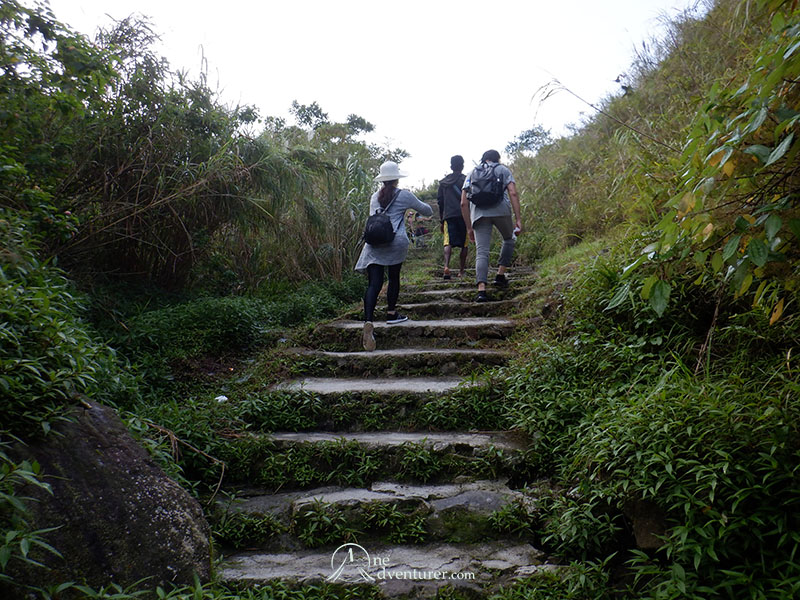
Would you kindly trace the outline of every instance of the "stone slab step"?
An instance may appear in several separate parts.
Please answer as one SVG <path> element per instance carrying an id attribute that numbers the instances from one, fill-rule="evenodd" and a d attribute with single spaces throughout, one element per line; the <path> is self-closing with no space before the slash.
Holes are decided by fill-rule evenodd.
<path id="1" fill-rule="evenodd" d="M 404 348 L 370 351 L 341 352 L 300 349 L 291 352 L 296 359 L 295 372 L 299 374 L 307 373 L 320 376 L 355 375 L 379 375 L 387 377 L 427 373 L 435 373 L 441 375 L 466 375 L 483 366 L 493 366 L 504 365 L 510 356 L 508 352 L 495 349 L 480 349 Z"/>
<path id="2" fill-rule="evenodd" d="M 461 385 L 446 393 L 420 393 L 407 391 L 409 386 L 398 392 L 373 391 L 365 387 L 360 391 L 349 388 L 335 394 L 322 385 L 319 392 L 299 389 L 269 390 L 253 392 L 233 399 L 232 402 L 242 402 L 244 406 L 239 416 L 249 424 L 249 430 L 255 432 L 294 431 L 419 431 L 502 430 L 512 426 L 507 409 L 513 400 L 505 398 L 502 390 L 492 386 L 491 375 L 471 377 L 468 384 Z"/>
<path id="3" fill-rule="evenodd" d="M 398 310 L 412 319 L 418 320 L 444 318 L 479 317 L 503 317 L 512 315 L 520 304 L 518 299 L 499 300 L 491 302 L 474 302 L 475 292 L 471 291 L 466 300 L 455 297 L 446 296 L 433 300 L 417 295 L 415 303 L 410 301 L 398 304 Z M 348 319 L 359 320 L 363 317 L 363 311 L 361 307 L 356 307 L 344 315 Z M 376 309 L 376 314 L 383 318 L 387 307 L 383 306 Z M 462 296 L 464 292 L 459 292 L 455 296 Z"/>
<path id="4" fill-rule="evenodd" d="M 507 536 L 492 521 L 492 514 L 503 509 L 523 509 L 529 514 L 535 510 L 535 500 L 519 491 L 510 489 L 504 482 L 483 480 L 468 483 L 437 485 L 412 485 L 393 482 L 378 482 L 367 488 L 328 487 L 302 492 L 257 495 L 237 499 L 228 509 L 235 514 L 272 517 L 283 525 L 284 535 L 266 538 L 260 546 L 251 543 L 250 548 L 293 549 L 304 547 L 303 536 L 312 524 L 317 523 L 321 512 L 363 542 L 367 540 L 389 542 L 398 540 L 437 541 L 468 543 Z"/>
<path id="5" fill-rule="evenodd" d="M 481 318 L 492 317 L 499 317 L 503 315 L 511 315 L 520 303 L 514 300 L 504 300 L 493 302 L 485 302 L 463 301 L 453 298 L 445 298 L 435 302 L 425 302 L 401 304 L 397 307 L 401 312 L 413 318 L 427 318 L 436 317 L 440 318 L 455 317 L 477 317 Z"/>
<path id="6" fill-rule="evenodd" d="M 483 347 L 496 345 L 512 334 L 517 326 L 513 320 L 500 318 L 454 318 L 430 320 L 410 320 L 397 324 L 389 325 L 378 320 L 374 324 L 374 334 L 380 349 L 416 346 L 454 348 L 468 346 L 478 346 Z M 363 322 L 344 320 L 321 325 L 314 333 L 314 338 L 320 349 L 332 351 L 361 350 Z"/>
<path id="7" fill-rule="evenodd" d="M 442 288 L 432 287 L 402 290 L 400 298 L 400 304 L 407 304 L 424 303 L 449 299 L 461 302 L 475 303 L 477 292 L 475 284 L 467 286 L 450 286 Z M 525 292 L 528 288 L 515 286 L 499 290 L 490 285 L 487 290 L 491 302 L 484 303 L 490 306 L 502 301 L 511 300 Z"/>
<path id="8" fill-rule="evenodd" d="M 313 444 L 323 442 L 355 442 L 367 449 L 376 448 L 392 448 L 413 444 L 440 451 L 453 449 L 458 452 L 479 450 L 491 448 L 508 451 L 523 451 L 527 446 L 527 441 L 523 433 L 502 431 L 488 432 L 355 432 L 351 433 L 331 432 L 281 432 L 263 435 L 263 437 L 275 443 L 278 447 L 299 444 Z"/>
<path id="9" fill-rule="evenodd" d="M 350 393 L 405 394 L 441 394 L 454 390 L 460 385 L 471 385 L 458 377 L 418 378 L 322 378 L 310 377 L 281 383 L 275 386 L 275 390 L 294 391 L 306 391 L 323 395 Z"/>
<path id="10" fill-rule="evenodd" d="M 459 278 L 455 277 L 450 280 L 443 280 L 440 275 L 427 282 L 415 285 L 401 286 L 401 295 L 407 291 L 438 290 L 457 288 L 462 288 L 477 289 L 477 284 L 474 274 L 469 274 L 464 278 Z M 507 275 L 510 287 L 515 287 L 517 288 L 529 286 L 537 280 L 536 275 L 532 272 L 524 272 L 526 273 L 510 274 Z M 489 276 L 488 289 L 495 289 L 493 284 L 494 272 Z"/>
<path id="11" fill-rule="evenodd" d="M 217 457 L 228 465 L 226 475 L 229 485 L 247 484 L 274 491 L 312 488 L 327 485 L 366 487 L 376 481 L 391 480 L 412 483 L 448 483 L 484 479 L 509 478 L 512 485 L 532 478 L 534 465 L 527 451 L 527 439 L 523 433 L 502 431 L 456 432 L 406 432 L 386 431 L 364 432 L 322 432 L 240 433 L 218 451 Z"/>
<path id="12" fill-rule="evenodd" d="M 478 594 L 510 584 L 521 578 L 533 576 L 540 572 L 556 570 L 556 566 L 544 564 L 545 555 L 530 544 L 499 541 L 474 544 L 431 544 L 420 546 L 375 546 L 347 543 L 330 549 L 277 553 L 248 552 L 233 555 L 225 559 L 218 570 L 223 581 L 256 584 L 275 582 L 318 584 L 326 582 L 343 586 L 376 586 L 386 598 L 408 597 L 433 598 L 441 587 L 448 586 L 468 589 Z"/>
<path id="13" fill-rule="evenodd" d="M 283 520 L 289 520 L 294 513 L 318 502 L 344 507 L 361 506 L 375 502 L 384 504 L 405 503 L 427 503 L 456 498 L 466 493 L 485 492 L 487 500 L 492 510 L 512 500 L 524 498 L 523 493 L 509 488 L 505 482 L 481 480 L 472 482 L 432 485 L 416 485 L 387 481 L 374 483 L 368 488 L 347 488 L 339 486 L 328 486 L 314 489 L 270 494 L 251 489 L 246 496 L 239 495 L 231 506 L 232 511 L 254 514 L 271 514 Z"/>

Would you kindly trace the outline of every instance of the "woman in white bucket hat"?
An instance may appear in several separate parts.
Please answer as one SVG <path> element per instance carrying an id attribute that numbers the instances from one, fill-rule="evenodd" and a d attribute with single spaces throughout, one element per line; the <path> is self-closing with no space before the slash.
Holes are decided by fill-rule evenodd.
<path id="1" fill-rule="evenodd" d="M 375 245 L 365 243 L 354 270 L 367 274 L 368 284 L 364 299 L 364 326 L 362 336 L 362 342 L 365 350 L 372 351 L 376 348 L 373 320 L 377 299 L 384 282 L 384 270 L 388 275 L 387 302 L 387 324 L 394 324 L 406 321 L 407 317 L 397 312 L 396 306 L 399 295 L 400 271 L 408 253 L 409 241 L 404 224 L 404 217 L 407 210 L 412 209 L 425 216 L 431 216 L 433 211 L 431 206 L 421 201 L 411 191 L 398 189 L 399 178 L 407 176 L 394 161 L 386 161 L 380 167 L 379 173 L 374 180 L 383 184 L 380 190 L 373 194 L 370 201 L 369 215 L 372 215 L 379 211 L 384 211 L 391 221 L 395 234 L 393 239 L 389 244 Z"/>

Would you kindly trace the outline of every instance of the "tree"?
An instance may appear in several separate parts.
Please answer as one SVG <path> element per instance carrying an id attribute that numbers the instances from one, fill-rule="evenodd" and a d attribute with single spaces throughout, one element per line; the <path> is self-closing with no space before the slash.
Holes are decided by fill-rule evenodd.
<path id="1" fill-rule="evenodd" d="M 328 123 L 328 114 L 322 111 L 321 107 L 315 101 L 308 105 L 301 105 L 295 99 L 292 103 L 290 111 L 298 123 L 302 127 L 308 127 L 315 130 L 324 124 Z"/>
<path id="2" fill-rule="evenodd" d="M 513 141 L 509 142 L 505 149 L 508 154 L 514 155 L 528 153 L 532 155 L 537 153 L 543 147 L 551 143 L 550 131 L 545 129 L 538 125 L 535 126 L 519 134 Z"/>

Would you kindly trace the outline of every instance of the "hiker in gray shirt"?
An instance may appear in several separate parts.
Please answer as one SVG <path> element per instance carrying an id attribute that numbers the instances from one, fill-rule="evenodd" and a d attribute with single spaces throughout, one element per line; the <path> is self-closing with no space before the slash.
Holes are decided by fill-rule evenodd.
<path id="1" fill-rule="evenodd" d="M 468 238 L 476 243 L 476 278 L 478 289 L 477 302 L 485 302 L 489 300 L 486 290 L 489 266 L 489 253 L 493 226 L 497 229 L 503 238 L 498 270 L 493 283 L 498 287 L 508 287 L 508 282 L 505 273 L 512 260 L 516 237 L 522 232 L 520 204 L 513 175 L 509 169 L 503 165 L 499 164 L 500 156 L 496 150 L 488 150 L 483 154 L 480 165 L 465 180 L 461 198 L 461 211 L 467 227 Z M 473 192 L 472 179 L 478 177 L 478 171 L 489 169 L 500 182 L 502 194 L 497 202 L 489 206 L 478 206 L 469 198 Z"/>
<path id="2" fill-rule="evenodd" d="M 368 284 L 364 299 L 365 322 L 361 340 L 366 351 L 373 351 L 376 347 L 373 320 L 377 299 L 384 282 L 384 269 L 388 274 L 387 301 L 387 324 L 397 324 L 409 318 L 397 312 L 396 305 L 399 296 L 400 272 L 402 265 L 406 258 L 409 246 L 404 217 L 407 210 L 411 209 L 425 216 L 430 216 L 434 213 L 430 205 L 421 201 L 411 191 L 398 189 L 399 178 L 406 176 L 392 160 L 381 164 L 379 175 L 374 180 L 384 183 L 382 188 L 371 196 L 369 214 L 372 215 L 383 210 L 390 219 L 394 233 L 393 239 L 388 243 L 377 245 L 365 243 L 354 270 L 367 274 Z"/>

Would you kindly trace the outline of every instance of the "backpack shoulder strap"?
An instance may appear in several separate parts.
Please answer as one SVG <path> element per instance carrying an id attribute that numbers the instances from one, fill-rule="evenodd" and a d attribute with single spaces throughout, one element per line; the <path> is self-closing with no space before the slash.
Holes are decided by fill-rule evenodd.
<path id="1" fill-rule="evenodd" d="M 384 213 L 385 213 L 397 197 L 398 197 L 401 190 L 399 188 L 394 191 L 392 198 L 385 208 L 381 208 L 380 205 L 377 212 Z"/>

